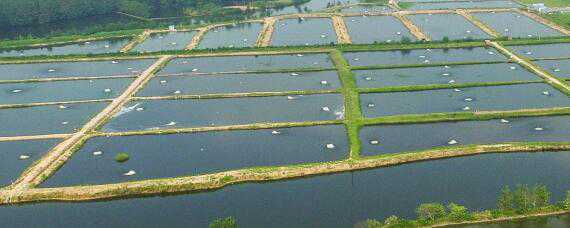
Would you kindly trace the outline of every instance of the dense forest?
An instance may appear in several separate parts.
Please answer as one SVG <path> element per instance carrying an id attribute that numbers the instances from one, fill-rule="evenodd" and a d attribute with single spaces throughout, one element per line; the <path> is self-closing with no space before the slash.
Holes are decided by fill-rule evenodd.
<path id="1" fill-rule="evenodd" d="M 0 0 L 0 27 L 17 26 L 21 26 L 73 19 L 91 16 L 108 14 L 119 11 L 134 13 L 140 16 L 149 16 L 156 12 L 180 8 L 198 8 L 211 5 L 222 6 L 240 4 L 247 4 L 253 2 L 270 2 L 275 0 Z"/>

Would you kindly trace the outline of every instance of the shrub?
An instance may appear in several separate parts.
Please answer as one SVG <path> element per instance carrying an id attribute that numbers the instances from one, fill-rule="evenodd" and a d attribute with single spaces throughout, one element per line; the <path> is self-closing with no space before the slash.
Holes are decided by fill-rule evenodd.
<path id="1" fill-rule="evenodd" d="M 564 207 L 566 210 L 570 210 L 570 191 L 568 191 L 566 195 L 566 197 L 564 201 Z"/>
<path id="2" fill-rule="evenodd" d="M 120 153 L 115 156 L 115 161 L 120 162 L 118 163 L 123 163 L 129 160 L 130 158 L 129 154 L 125 153 Z"/>
<path id="3" fill-rule="evenodd" d="M 437 219 L 444 217 L 446 214 L 445 208 L 442 204 L 436 203 L 425 203 L 427 204 L 422 204 L 418 207 L 416 211 L 419 219 L 424 221 L 431 222 L 435 221 Z"/>
<path id="4" fill-rule="evenodd" d="M 457 222 L 464 221 L 471 219 L 471 216 L 469 212 L 466 207 L 458 204 L 452 203 L 451 203 L 446 207 L 448 207 L 449 213 L 448 215 L 452 220 Z"/>
<path id="5" fill-rule="evenodd" d="M 446 43 L 450 42 L 450 38 L 447 36 L 445 36 L 442 38 L 442 42 Z"/>
<path id="6" fill-rule="evenodd" d="M 235 218 L 231 217 L 226 217 L 228 218 L 221 219 L 217 219 L 213 222 L 209 224 L 209 228 L 236 228 L 238 227 Z"/>

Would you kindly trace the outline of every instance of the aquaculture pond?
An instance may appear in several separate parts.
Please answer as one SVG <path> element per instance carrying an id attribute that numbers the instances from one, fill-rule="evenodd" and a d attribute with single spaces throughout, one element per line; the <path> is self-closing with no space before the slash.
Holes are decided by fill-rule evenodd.
<path id="1" fill-rule="evenodd" d="M 60 62 L 40 63 L 18 64 L 0 64 L 0 81 L 5 80 L 22 80 L 31 79 L 54 78 L 85 77 L 118 76 L 132 76 L 140 74 L 156 61 L 155 59 L 143 59 L 139 60 L 118 60 L 78 62 Z"/>
<path id="2" fill-rule="evenodd" d="M 476 224 L 472 225 L 452 226 L 450 227 L 457 228 L 534 228 L 538 227 L 559 228 L 565 228 L 570 227 L 570 215 L 566 214 L 567 215 L 554 216 L 546 217 L 530 218 L 521 220 L 507 221 L 496 223 Z"/>
<path id="3" fill-rule="evenodd" d="M 507 46 L 509 49 L 514 50 L 517 54 L 525 56 L 525 57 L 534 59 L 539 58 L 570 58 L 570 43 L 558 43 L 554 44 L 534 45 Z"/>
<path id="4" fill-rule="evenodd" d="M 490 27 L 504 36 L 518 38 L 536 38 L 552 36 L 563 36 L 563 34 L 556 30 L 522 14 L 513 12 L 497 12 L 493 13 L 474 13 L 473 15 L 479 19 Z"/>
<path id="5" fill-rule="evenodd" d="M 305 127 L 278 129 L 208 132 L 189 134 L 137 136 L 123 137 L 100 137 L 89 140 L 83 148 L 60 170 L 43 185 L 47 186 L 61 186 L 110 183 L 148 179 L 182 176 L 217 172 L 250 167 L 268 166 L 331 161 L 344 159 L 348 157 L 348 141 L 344 125 Z M 115 162 L 114 157 L 119 153 L 128 153 L 131 157 L 126 163 Z M 123 175 L 133 169 L 137 175 L 129 176 Z M 101 151 L 102 155 L 92 155 L 96 151 Z M 335 145 L 334 149 L 327 148 L 328 144 Z"/>
<path id="6" fill-rule="evenodd" d="M 123 38 L 119 39 L 115 39 L 92 41 L 77 43 L 44 47 L 37 47 L 20 49 L 4 50 L 0 50 L 0 57 L 15 57 L 28 56 L 51 55 L 88 54 L 96 54 L 115 53 L 120 51 L 120 49 L 130 41 L 130 38 Z"/>
<path id="7" fill-rule="evenodd" d="M 339 119 L 344 116 L 343 100 L 341 94 L 327 94 L 323 95 L 285 96 L 208 99 L 159 100 L 139 101 L 132 101 L 121 113 L 102 129 L 111 132 L 158 129 L 218 126 L 259 123 L 292 122 L 331 120 Z"/>
<path id="8" fill-rule="evenodd" d="M 196 33 L 195 31 L 191 31 L 187 32 L 176 32 L 160 33 L 152 34 L 144 41 L 136 46 L 132 51 L 139 52 L 153 52 L 173 50 L 184 50 L 191 42 Z"/>
<path id="9" fill-rule="evenodd" d="M 251 71 L 261 71 L 287 69 L 292 70 L 302 68 L 332 68 L 333 66 L 328 54 L 292 54 L 290 55 L 266 55 L 244 56 L 205 57 L 185 58 L 178 58 L 173 60 L 163 69 L 157 75 L 185 74 L 196 73 L 236 72 Z"/>
<path id="10" fill-rule="evenodd" d="M 442 40 L 446 38 L 452 40 L 479 39 L 487 39 L 491 37 L 462 16 L 457 14 L 416 14 L 407 16 L 414 24 L 418 26 L 433 40 Z"/>
<path id="11" fill-rule="evenodd" d="M 361 100 L 362 108 L 366 117 L 373 117 L 404 114 L 416 114 L 469 111 L 497 111 L 527 109 L 559 107 L 565 107 L 570 106 L 570 99 L 565 95 L 547 84 L 539 83 L 532 83 L 530 84 L 500 86 L 434 90 L 408 92 L 378 93 L 361 94 Z"/>
<path id="12" fill-rule="evenodd" d="M 420 67 L 408 68 L 400 68 L 369 70 L 354 70 L 358 86 L 368 88 L 398 86 L 411 86 L 416 85 L 466 83 L 493 82 L 526 81 L 536 81 L 541 80 L 538 76 L 528 71 L 519 65 L 510 63 L 500 63 L 496 64 L 457 65 L 449 66 Z"/>
<path id="13" fill-rule="evenodd" d="M 232 93 L 261 92 L 303 91 L 310 90 L 329 90 L 336 89 L 341 87 L 339 78 L 336 71 L 318 71 L 316 72 L 282 73 L 233 74 L 196 75 L 186 76 L 165 76 L 153 78 L 140 93 L 139 96 L 162 96 L 192 94 L 209 94 Z"/>
<path id="14" fill-rule="evenodd" d="M 461 9 L 484 8 L 517 8 L 522 6 L 512 1 L 462 1 L 460 2 L 435 2 L 415 3 L 406 10 L 426 10 L 447 9 Z"/>
<path id="15" fill-rule="evenodd" d="M 297 14 L 295 13 L 308 13 L 325 10 L 331 6 L 329 5 L 333 3 L 335 4 L 339 4 L 343 5 L 347 4 L 351 2 L 350 0 L 337 0 L 333 2 L 334 1 L 328 0 L 311 0 L 306 3 L 301 4 L 296 6 L 290 6 L 281 8 L 273 9 L 271 13 L 274 15 Z"/>
<path id="16" fill-rule="evenodd" d="M 474 144 L 492 144 L 508 142 L 566 142 L 570 141 L 570 116 L 556 116 L 552 117 L 538 117 L 501 119 L 481 121 L 441 122 L 437 123 L 369 126 L 363 128 L 360 133 L 363 142 L 362 155 L 366 156 L 418 151 L 425 150 L 436 147 L 469 145 Z"/>
<path id="17" fill-rule="evenodd" d="M 570 78 L 570 59 L 567 59 L 563 60 L 548 60 L 534 61 L 534 63 L 540 66 L 544 69 L 556 76 L 563 78 Z"/>
<path id="18" fill-rule="evenodd" d="M 107 102 L 94 102 L 96 103 L 72 104 L 58 105 L 40 106 L 24 108 L 18 108 L 0 109 L 0 119 L 2 119 L 2 124 L 0 124 L 0 137 L 15 136 L 40 135 L 50 134 L 71 133 L 79 128 L 92 117 L 105 108 L 108 104 Z"/>
<path id="19" fill-rule="evenodd" d="M 227 48 L 232 48 L 253 47 L 256 42 L 263 25 L 260 23 L 239 23 L 241 24 L 236 24 L 218 27 L 212 29 L 207 32 L 202 39 L 199 44 L 198 48 L 204 49 Z"/>
<path id="20" fill-rule="evenodd" d="M 407 38 L 411 40 L 416 40 L 414 36 L 409 31 L 399 20 L 391 16 L 371 16 L 367 17 L 344 17 L 348 31 L 353 43 L 358 44 L 368 44 L 376 42 L 400 42 L 402 39 Z"/>
<path id="21" fill-rule="evenodd" d="M 76 80 L 70 81 L 41 82 L 25 83 L 18 83 L 0 84 L 0 104 L 18 104 L 31 103 L 54 102 L 72 101 L 93 100 L 114 98 L 120 95 L 130 84 L 135 79 L 129 78 L 121 78 L 117 79 Z"/>
<path id="22" fill-rule="evenodd" d="M 300 18 L 296 19 L 288 19 L 280 20 L 275 23 L 275 29 L 271 43 L 274 46 L 296 46 L 323 45 L 337 42 L 337 37 L 333 25 L 332 20 L 328 18 Z"/>
<path id="23" fill-rule="evenodd" d="M 428 64 L 438 63 L 439 64 L 457 62 L 469 62 L 476 61 L 480 62 L 493 61 L 506 61 L 505 57 L 493 48 L 473 47 L 475 48 L 449 49 L 422 49 L 402 50 L 366 52 L 345 52 L 344 55 L 352 66 L 392 65 L 405 65 Z"/>
<path id="24" fill-rule="evenodd" d="M 349 6 L 341 9 L 341 12 L 347 14 L 371 14 L 386 13 L 390 13 L 394 11 L 388 6 L 382 5 L 352 5 L 354 6 Z"/>
<path id="25" fill-rule="evenodd" d="M 476 210 L 496 207 L 496 199 L 504 185 L 531 184 L 541 183 L 547 185 L 553 193 L 552 200 L 561 200 L 566 191 L 570 188 L 570 166 L 567 165 L 570 160 L 570 152 L 490 154 L 400 165 L 399 166 L 274 182 L 250 183 L 228 186 L 217 191 L 173 196 L 127 199 L 103 202 L 75 203 L 45 203 L 0 207 L 0 217 L 5 227 L 33 227 L 39 224 L 50 227 L 69 226 L 94 227 L 205 227 L 215 219 L 231 216 L 236 217 L 239 227 L 352 227 L 355 223 L 371 218 L 382 220 L 391 215 L 407 218 L 415 218 L 415 209 L 420 203 L 439 202 L 445 203 L 455 202 Z M 161 214 L 160 220 L 148 215 Z M 59 219 L 52 219 L 55 214 Z M 123 219 L 126 215 L 131 219 Z"/>
<path id="26" fill-rule="evenodd" d="M 18 178 L 23 171 L 30 165 L 56 144 L 59 140 L 31 140 L 27 141 L 0 141 L 0 186 L 4 186 L 9 185 Z"/>

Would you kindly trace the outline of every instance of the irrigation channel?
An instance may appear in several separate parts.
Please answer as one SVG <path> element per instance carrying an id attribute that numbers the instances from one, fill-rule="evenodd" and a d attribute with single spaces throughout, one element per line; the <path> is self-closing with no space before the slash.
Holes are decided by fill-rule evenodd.
<path id="1" fill-rule="evenodd" d="M 234 216 L 243 227 L 349 227 L 368 218 L 382 220 L 391 215 L 412 219 L 417 205 L 430 202 L 457 202 L 473 210 L 492 209 L 503 186 L 542 183 L 550 188 L 553 200 L 561 200 L 570 188 L 567 163 L 570 158 L 570 92 L 569 79 L 570 40 L 567 32 L 518 9 L 509 1 L 485 2 L 488 7 L 475 8 L 468 2 L 446 3 L 417 3 L 410 9 L 350 5 L 340 9 L 308 14 L 285 14 L 242 24 L 211 25 L 206 28 L 180 29 L 176 32 L 150 30 L 116 46 L 100 41 L 84 41 L 47 52 L 38 47 L 25 50 L 1 52 L 0 68 L 0 187 L 0 215 L 5 227 L 64 226 L 133 226 L 204 227 L 217 218 Z M 89 52 L 84 45 L 100 45 L 117 53 Z M 564 224 L 568 217 L 542 219 L 539 224 Z M 508 36 L 521 39 L 503 39 L 505 26 L 510 27 Z M 386 24 L 385 33 L 369 30 Z M 150 213 L 165 215 L 160 219 L 151 218 Z M 442 42 L 446 38 L 462 41 Z M 406 36 L 411 42 L 399 42 Z M 118 162 L 120 154 L 128 157 Z M 521 224 L 532 226 L 536 221 Z"/>

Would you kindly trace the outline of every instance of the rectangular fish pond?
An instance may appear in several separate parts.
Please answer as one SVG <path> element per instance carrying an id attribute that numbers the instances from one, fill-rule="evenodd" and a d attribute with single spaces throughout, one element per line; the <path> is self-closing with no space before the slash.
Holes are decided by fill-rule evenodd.
<path id="1" fill-rule="evenodd" d="M 208 31 L 204 36 L 200 42 L 198 48 L 201 49 L 232 48 L 236 48 L 251 47 L 255 46 L 258 37 L 261 30 L 263 26 L 261 23 L 240 23 L 238 24 L 228 25 L 226 26 L 216 27 Z"/>
<path id="2" fill-rule="evenodd" d="M 320 90 L 333 90 L 341 87 L 340 81 L 336 71 L 318 71 L 314 72 L 282 73 L 231 74 L 198 75 L 176 76 L 163 76 L 153 78 L 137 96 L 158 96 L 181 95 L 212 94 L 240 93 L 255 92 L 274 92 Z"/>
<path id="3" fill-rule="evenodd" d="M 43 185 L 47 186 L 62 186 L 113 183 L 128 181 L 193 175 L 218 172 L 236 169 L 264 166 L 277 166 L 340 160 L 348 158 L 348 140 L 344 125 L 329 125 L 327 126 L 301 127 L 278 129 L 207 132 L 188 134 L 134 136 L 120 137 L 100 137 L 91 139 L 74 156 L 66 165 Z M 119 153 L 129 153 L 129 160 L 123 163 L 116 162 L 114 158 Z M 133 169 L 137 175 L 129 176 L 122 175 Z M 332 149 L 327 148 L 328 144 L 336 146 Z M 102 151 L 101 155 L 93 155 L 97 151 Z"/>
<path id="4" fill-rule="evenodd" d="M 276 21 L 275 28 L 271 43 L 274 46 L 298 46 L 321 45 L 327 45 L 333 43 L 337 43 L 337 37 L 333 25 L 332 20 L 328 18 L 300 18 L 296 19 L 287 19 Z"/>
<path id="5" fill-rule="evenodd" d="M 39 103 L 46 102 L 53 102 L 76 101 L 88 100 L 109 99 L 117 97 L 131 84 L 134 79 L 130 78 L 118 78 L 116 79 L 77 80 L 69 81 L 39 82 L 19 83 L 12 83 L 0 84 L 0 105 L 9 104 Z"/>
<path id="6" fill-rule="evenodd" d="M 356 77 L 357 83 L 359 87 L 368 88 L 372 88 L 398 86 L 407 86 L 437 84 L 464 83 L 497 82 L 522 81 L 537 81 L 541 80 L 538 76 L 525 69 L 518 64 L 508 63 L 499 63 L 495 64 L 456 65 L 448 66 L 421 67 L 407 68 L 400 68 L 369 70 L 357 70 L 353 71 Z"/>
<path id="7" fill-rule="evenodd" d="M 371 66 L 375 65 L 390 66 L 403 65 L 434 64 L 440 64 L 456 62 L 471 62 L 476 61 L 480 62 L 499 61 L 507 61 L 506 57 L 501 54 L 493 48 L 475 47 L 473 48 L 447 49 L 418 49 L 404 50 L 382 51 L 350 52 L 345 52 L 344 56 L 349 62 L 351 66 Z"/>
<path id="8" fill-rule="evenodd" d="M 0 207 L 0 217 L 5 227 L 34 227 L 38 224 L 48 227 L 153 227 L 207 227 L 213 220 L 231 216 L 236 218 L 239 227 L 284 227 L 352 227 L 357 223 L 370 218 L 378 219 L 382 221 L 392 214 L 402 218 L 415 218 L 415 210 L 421 203 L 440 202 L 444 204 L 455 202 L 474 210 L 488 209 L 496 207 L 496 199 L 505 185 L 510 185 L 512 190 L 517 184 L 544 184 L 553 192 L 552 200 L 561 200 L 570 186 L 570 165 L 570 151 L 560 152 L 496 154 L 490 154 L 414 163 L 384 168 L 311 177 L 300 179 L 259 183 L 248 183 L 230 186 L 216 191 L 172 196 L 141 198 L 79 203 L 65 203 L 59 202 Z M 160 219 L 148 215 L 161 215 Z M 59 219 L 52 219 L 55 214 Z"/>
<path id="9" fill-rule="evenodd" d="M 528 45 L 508 46 L 507 48 L 513 50 L 516 54 L 521 55 L 525 57 L 533 59 L 542 58 L 570 58 L 570 43 L 556 43 L 554 44 L 532 45 Z"/>
<path id="10" fill-rule="evenodd" d="M 417 40 L 402 23 L 401 21 L 391 16 L 369 16 L 367 17 L 345 17 L 344 19 L 350 36 L 354 44 L 369 44 L 377 42 L 399 42 L 406 38 L 412 41 Z"/>
<path id="11" fill-rule="evenodd" d="M 513 12 L 493 12 L 491 13 L 474 13 L 473 15 L 494 30 L 507 37 L 520 38 L 529 38 L 552 37 L 565 36 L 558 31 L 533 19 L 519 13 Z"/>
<path id="12" fill-rule="evenodd" d="M 17 179 L 23 171 L 31 165 L 35 161 L 40 158 L 53 147 L 54 147 L 59 140 L 30 140 L 28 141 L 0 141 L 0 186 L 4 186 L 9 185 Z"/>
<path id="13" fill-rule="evenodd" d="M 145 52 L 154 52 L 176 50 L 184 50 L 191 42 L 196 33 L 195 31 L 191 31 L 187 32 L 182 31 L 180 32 L 175 32 L 159 33 L 151 34 L 146 40 L 134 47 L 132 51 L 144 53 Z"/>
<path id="14" fill-rule="evenodd" d="M 541 83 L 532 83 L 530 84 L 525 84 L 502 86 L 480 87 L 420 91 L 406 92 L 382 93 L 370 93 L 361 95 L 362 110 L 366 117 L 372 117 L 407 114 L 418 114 L 437 113 L 470 111 L 468 112 L 481 111 L 498 111 L 528 109 L 560 107 L 566 107 L 570 106 L 570 98 L 547 84 Z"/>
<path id="15" fill-rule="evenodd" d="M 119 60 L 97 61 L 63 62 L 36 63 L 20 64 L 0 64 L 0 81 L 11 80 L 43 79 L 50 78 L 59 78 L 82 77 L 87 78 L 91 77 L 114 76 L 134 76 L 139 74 L 152 65 L 157 60 L 153 59 L 142 59 L 140 60 Z"/>
<path id="16" fill-rule="evenodd" d="M 130 131 L 198 127 L 218 126 L 263 123 L 318 121 L 342 119 L 344 115 L 343 98 L 341 94 L 320 94 L 322 95 L 256 97 L 209 99 L 154 100 L 142 101 L 133 101 L 123 108 L 119 115 L 113 119 L 102 129 L 107 132 Z"/>
<path id="17" fill-rule="evenodd" d="M 40 106 L 24 108 L 16 108 L 0 109 L 0 118 L 3 122 L 0 125 L 0 137 L 20 136 L 39 135 L 51 134 L 72 133 L 83 126 L 87 121 L 105 108 L 110 103 L 104 102 L 95 102 L 92 103 L 56 105 Z"/>
<path id="18" fill-rule="evenodd" d="M 414 3 L 408 8 L 405 10 L 428 10 L 449 9 L 464 9 L 487 8 L 491 9 L 498 8 L 518 8 L 522 6 L 512 1 L 507 1 L 499 0 L 497 1 L 471 1 L 451 2 L 453 1 L 445 2 L 432 2 Z"/>
<path id="19" fill-rule="evenodd" d="M 279 55 L 263 55 L 241 56 L 200 57 L 184 58 L 177 58 L 173 60 L 157 74 L 160 75 L 173 75 L 180 74 L 203 73 L 236 72 L 267 71 L 288 70 L 292 70 L 305 68 L 310 69 L 329 69 L 334 68 L 328 54 L 301 54 Z"/>
<path id="20" fill-rule="evenodd" d="M 446 38 L 450 40 L 470 40 L 487 39 L 491 37 L 483 31 L 474 25 L 462 16 L 457 14 L 417 14 L 413 15 L 407 15 L 408 18 L 433 40 L 442 40 Z"/>
<path id="21" fill-rule="evenodd" d="M 75 54 L 82 55 L 93 54 L 97 54 L 118 53 L 124 45 L 125 46 L 130 40 L 130 38 L 122 38 L 118 39 L 114 39 L 91 41 L 85 42 L 51 46 L 45 47 L 36 47 L 30 48 L 16 49 L 0 50 L 0 57 L 21 57 L 28 56 L 51 55 L 64 55 Z"/>
<path id="22" fill-rule="evenodd" d="M 499 119 L 480 121 L 442 122 L 436 123 L 368 126 L 363 128 L 360 133 L 362 144 L 362 156 L 368 156 L 386 154 L 410 152 L 426 150 L 436 147 L 453 146 L 459 146 L 475 144 L 493 144 L 511 142 L 566 142 L 570 141 L 570 116 L 556 116 L 552 117 L 538 117 Z"/>
<path id="23" fill-rule="evenodd" d="M 570 79 L 570 59 L 566 59 L 562 60 L 546 60 L 534 61 L 534 63 L 538 65 L 552 74 L 561 78 L 566 78 Z"/>

